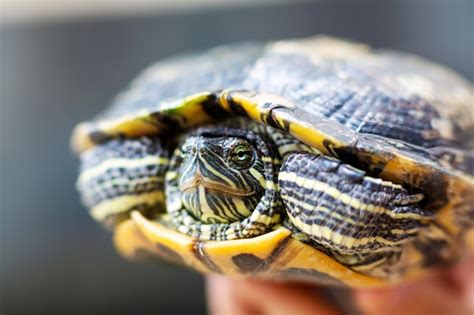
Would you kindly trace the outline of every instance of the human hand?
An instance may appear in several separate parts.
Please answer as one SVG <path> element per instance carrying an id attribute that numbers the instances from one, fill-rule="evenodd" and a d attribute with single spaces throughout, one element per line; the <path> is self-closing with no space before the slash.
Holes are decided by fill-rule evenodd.
<path id="1" fill-rule="evenodd" d="M 452 314 L 457 315 L 474 314 L 474 256 L 451 269 L 431 275 L 416 282 L 401 285 L 393 288 L 373 289 L 354 289 L 349 292 L 350 304 L 355 308 L 349 314 L 374 315 L 378 314 L 389 315 L 402 314 L 406 315 L 417 314 L 443 315 Z M 207 280 L 209 307 L 210 313 L 216 315 L 251 315 L 255 314 L 288 315 L 307 315 L 311 314 L 326 315 L 347 314 L 342 311 L 324 292 L 324 288 L 306 284 L 283 283 L 271 282 L 260 280 L 239 280 L 218 276 L 209 276 Z"/>

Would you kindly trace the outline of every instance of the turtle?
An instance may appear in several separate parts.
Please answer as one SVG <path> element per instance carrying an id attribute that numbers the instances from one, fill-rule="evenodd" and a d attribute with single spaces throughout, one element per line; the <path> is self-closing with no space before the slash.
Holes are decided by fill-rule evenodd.
<path id="1" fill-rule="evenodd" d="M 272 41 L 235 43 L 166 59 L 149 67 L 98 116 L 75 127 L 71 142 L 80 159 L 80 172 L 77 183 L 81 198 L 94 219 L 113 231 L 116 248 L 125 258 L 166 261 L 185 266 L 202 273 L 216 273 L 237 277 L 256 277 L 286 281 L 299 281 L 351 287 L 378 287 L 413 279 L 439 267 L 449 266 L 474 248 L 474 208 L 472 83 L 449 69 L 409 53 L 370 47 L 365 44 L 322 35 L 305 38 Z"/>

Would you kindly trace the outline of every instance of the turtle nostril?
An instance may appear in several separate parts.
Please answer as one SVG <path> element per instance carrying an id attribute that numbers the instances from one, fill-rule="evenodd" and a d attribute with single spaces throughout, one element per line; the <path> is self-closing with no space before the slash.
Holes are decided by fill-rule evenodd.
<path id="1" fill-rule="evenodd" d="M 200 148 L 199 151 L 200 154 L 203 154 L 204 152 L 204 148 Z"/>
<path id="2" fill-rule="evenodd" d="M 196 152 L 196 147 L 193 147 L 192 149 L 192 153 L 195 154 Z"/>

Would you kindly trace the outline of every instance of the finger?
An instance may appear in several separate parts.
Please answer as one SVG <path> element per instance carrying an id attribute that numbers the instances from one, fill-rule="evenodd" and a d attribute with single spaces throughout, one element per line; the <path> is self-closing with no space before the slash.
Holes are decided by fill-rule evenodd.
<path id="1" fill-rule="evenodd" d="M 330 301 L 321 294 L 314 286 L 299 284 L 289 284 L 270 282 L 259 280 L 241 280 L 231 279 L 219 276 L 211 276 L 207 278 L 209 309 L 211 314 L 219 315 L 232 314 L 246 315 L 255 314 L 270 314 L 274 315 L 299 314 L 335 315 L 340 314 Z"/>
<path id="2" fill-rule="evenodd" d="M 207 296 L 209 313 L 215 315 L 220 315 L 231 314 L 240 315 L 251 314 L 251 310 L 239 299 L 241 298 L 237 288 L 233 286 L 231 281 L 228 281 L 225 277 L 212 275 L 206 278 Z"/>
<path id="3" fill-rule="evenodd" d="M 400 314 L 423 314 L 438 315 L 457 314 L 461 315 L 466 314 L 471 314 L 468 307 L 459 291 L 453 288 L 440 274 L 418 282 L 404 285 L 394 288 L 358 290 L 353 293 L 355 302 L 359 307 L 364 315 L 381 314 L 391 315 Z"/>
<path id="4" fill-rule="evenodd" d="M 461 293 L 467 305 L 470 309 L 474 315 L 474 255 L 472 255 L 465 259 L 454 268 L 448 275 L 453 284 Z"/>

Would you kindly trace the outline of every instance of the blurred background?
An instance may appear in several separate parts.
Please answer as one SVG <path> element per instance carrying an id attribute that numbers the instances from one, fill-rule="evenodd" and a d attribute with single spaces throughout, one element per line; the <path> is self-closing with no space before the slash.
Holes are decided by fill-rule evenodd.
<path id="1" fill-rule="evenodd" d="M 69 134 L 76 122 L 89 118 L 107 105 L 110 99 L 147 65 L 161 58 L 180 52 L 205 48 L 220 44 L 251 39 L 263 40 L 305 36 L 320 33 L 345 37 L 366 42 L 376 47 L 389 47 L 415 53 L 449 66 L 472 81 L 474 77 L 473 0 L 429 1 L 262 1 L 256 4 L 252 1 L 107 1 L 103 0 L 49 1 L 2 0 L 0 4 L 0 267 L 0 314 L 108 314 L 206 314 L 203 278 L 192 272 L 164 264 L 153 265 L 133 264 L 122 259 L 113 250 L 111 235 L 94 222 L 81 205 L 74 187 L 78 163 L 69 148 Z"/>

